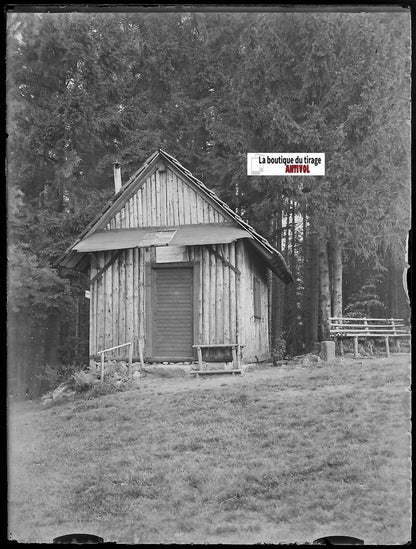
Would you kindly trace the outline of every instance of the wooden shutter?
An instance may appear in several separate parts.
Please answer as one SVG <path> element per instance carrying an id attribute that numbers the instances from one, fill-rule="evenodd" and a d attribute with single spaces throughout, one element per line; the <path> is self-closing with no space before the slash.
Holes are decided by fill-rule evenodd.
<path id="1" fill-rule="evenodd" d="M 193 299 L 193 267 L 173 267 L 171 268 L 154 268 L 152 279 L 152 355 L 157 359 L 168 358 L 184 359 L 193 357 L 193 330 L 194 322 Z"/>
<path id="2" fill-rule="evenodd" d="M 261 285 L 260 280 L 256 277 L 254 275 L 253 280 L 253 286 L 254 308 L 254 317 L 257 318 L 261 318 L 262 314 L 261 307 Z"/>

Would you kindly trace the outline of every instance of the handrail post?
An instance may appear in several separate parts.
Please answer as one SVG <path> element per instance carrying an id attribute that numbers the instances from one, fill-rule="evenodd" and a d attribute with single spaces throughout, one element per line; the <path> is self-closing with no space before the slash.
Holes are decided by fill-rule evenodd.
<path id="1" fill-rule="evenodd" d="M 129 377 L 131 373 L 132 361 L 132 354 L 133 350 L 132 345 L 132 341 L 100 351 L 98 351 L 98 354 L 101 354 L 101 382 L 103 382 L 104 378 L 104 357 L 105 353 L 122 347 L 129 346 L 129 368 L 128 366 L 129 373 Z"/>
<path id="2" fill-rule="evenodd" d="M 139 349 L 140 367 L 140 374 L 143 375 L 144 367 L 143 349 L 142 342 L 142 338 L 139 338 L 139 343 L 138 341 Z"/>
<path id="3" fill-rule="evenodd" d="M 133 347 L 133 345 L 131 341 L 129 347 L 128 366 L 128 376 L 129 380 L 131 378 L 132 368 Z"/>
<path id="4" fill-rule="evenodd" d="M 104 379 L 104 352 L 102 352 L 101 355 L 101 383 L 103 383 Z"/>

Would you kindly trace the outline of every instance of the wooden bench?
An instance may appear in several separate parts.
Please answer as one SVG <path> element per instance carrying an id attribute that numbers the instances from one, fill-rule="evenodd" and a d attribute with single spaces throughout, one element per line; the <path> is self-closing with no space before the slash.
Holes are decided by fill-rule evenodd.
<path id="1" fill-rule="evenodd" d="M 399 338 L 410 338 L 411 334 L 405 327 L 403 319 L 358 318 L 340 317 L 330 317 L 330 336 L 340 341 L 340 352 L 343 353 L 342 340 L 346 338 L 354 338 L 354 356 L 358 358 L 358 339 L 384 339 L 386 347 L 386 356 L 390 357 L 389 338 L 395 338 L 397 349 L 400 350 Z"/>
<path id="2" fill-rule="evenodd" d="M 243 373 L 242 369 L 236 369 L 228 370 L 223 369 L 219 370 L 199 370 L 191 371 L 190 374 L 192 375 L 196 375 L 196 377 L 199 377 L 199 375 L 213 375 L 228 374 L 232 374 L 233 376 L 238 373 L 238 374 L 243 375 Z"/>
<path id="3" fill-rule="evenodd" d="M 240 352 L 242 347 L 245 347 L 238 342 L 231 344 L 197 344 L 192 346 L 197 349 L 198 365 L 199 369 L 190 373 L 198 375 L 230 374 L 241 373 L 240 365 Z M 231 358 L 233 363 L 233 368 L 230 370 L 221 369 L 223 370 L 209 370 L 204 368 L 203 355 L 204 350 L 209 352 L 209 350 L 222 352 L 227 358 Z M 230 360 L 225 360 L 220 356 L 215 358 L 211 358 L 208 356 L 204 356 L 206 362 L 227 362 Z"/>

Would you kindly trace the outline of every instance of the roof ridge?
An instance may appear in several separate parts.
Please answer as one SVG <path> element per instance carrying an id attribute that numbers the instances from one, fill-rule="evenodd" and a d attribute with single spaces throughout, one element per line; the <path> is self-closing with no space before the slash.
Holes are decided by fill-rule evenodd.
<path id="1" fill-rule="evenodd" d="M 90 232 L 98 229 L 97 225 L 104 216 L 118 201 L 122 202 L 122 197 L 131 186 L 149 166 L 154 160 L 160 156 L 169 162 L 194 184 L 205 194 L 209 196 L 221 209 L 244 229 L 253 236 L 255 241 L 260 245 L 259 249 L 263 248 L 263 252 L 276 259 L 279 264 L 276 267 L 288 281 L 293 279 L 283 257 L 279 251 L 271 245 L 267 239 L 261 235 L 246 221 L 223 201 L 219 197 L 216 192 L 210 189 L 201 181 L 197 178 L 174 157 L 162 148 L 159 148 L 147 158 L 141 166 L 129 179 L 121 188 L 118 193 L 114 194 L 102 210 L 90 224 L 81 233 L 78 238 L 56 262 L 58 264 L 70 253 L 74 253 L 74 247 Z"/>
<path id="2" fill-rule="evenodd" d="M 271 248 L 271 253 L 275 252 L 280 253 L 277 249 L 274 248 L 267 239 L 259 234 L 248 222 L 244 221 L 242 217 L 231 209 L 226 203 L 221 200 L 217 194 L 213 190 L 208 188 L 204 183 L 197 178 L 175 158 L 164 150 L 160 149 L 159 150 L 162 154 L 167 156 L 167 157 L 181 168 L 187 175 L 191 177 L 198 186 L 202 187 L 204 191 L 207 191 L 210 196 L 216 200 L 218 204 L 224 209 L 238 222 L 242 224 L 253 234 L 257 236 L 260 241 L 264 244 Z"/>

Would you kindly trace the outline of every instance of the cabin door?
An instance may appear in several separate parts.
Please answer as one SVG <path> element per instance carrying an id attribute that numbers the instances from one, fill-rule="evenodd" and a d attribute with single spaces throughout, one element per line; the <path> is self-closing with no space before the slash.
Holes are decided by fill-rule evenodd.
<path id="1" fill-rule="evenodd" d="M 169 266 L 156 266 L 152 268 L 151 329 L 151 338 L 152 356 L 157 360 L 166 359 L 181 360 L 193 358 L 193 341 L 194 317 L 193 296 L 194 292 L 193 283 L 193 266 Z"/>

